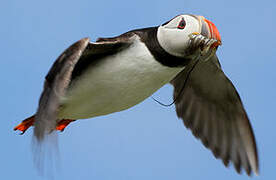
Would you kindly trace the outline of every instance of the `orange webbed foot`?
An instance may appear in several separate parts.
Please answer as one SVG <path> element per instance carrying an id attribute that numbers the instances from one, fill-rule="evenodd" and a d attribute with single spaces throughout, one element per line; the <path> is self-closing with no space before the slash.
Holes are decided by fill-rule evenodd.
<path id="1" fill-rule="evenodd" d="M 62 132 L 63 130 L 64 132 L 64 129 L 72 122 L 76 120 L 65 119 L 61 119 L 63 120 L 59 121 L 56 127 L 56 130 L 58 130 Z"/>
<path id="2" fill-rule="evenodd" d="M 14 132 L 15 131 L 17 130 L 22 131 L 21 134 L 22 136 L 28 128 L 34 124 L 34 118 L 35 116 L 34 115 L 24 120 L 18 125 L 14 128 Z"/>
<path id="3" fill-rule="evenodd" d="M 18 130 L 21 131 L 20 135 L 23 135 L 27 129 L 31 126 L 33 126 L 34 122 L 35 115 L 32 116 L 24 120 L 18 125 L 14 128 L 14 131 Z M 62 120 L 57 123 L 56 130 L 58 130 L 62 132 L 62 131 L 72 122 L 76 120 L 64 119 Z"/>

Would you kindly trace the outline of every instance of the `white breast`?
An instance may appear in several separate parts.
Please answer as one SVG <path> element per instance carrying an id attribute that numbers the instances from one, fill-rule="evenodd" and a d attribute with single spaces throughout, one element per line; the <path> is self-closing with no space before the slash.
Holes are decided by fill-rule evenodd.
<path id="1" fill-rule="evenodd" d="M 93 66 L 88 70 L 70 87 L 66 96 L 63 101 L 63 105 L 60 109 L 59 114 L 59 118 L 78 119 L 88 118 L 107 114 L 124 110 L 129 108 L 139 103 L 148 97 L 176 76 L 183 68 L 172 68 L 164 66 L 155 60 L 145 45 L 138 40 L 136 40 L 130 47 L 114 55 L 106 57 L 100 60 L 100 63 Z"/>

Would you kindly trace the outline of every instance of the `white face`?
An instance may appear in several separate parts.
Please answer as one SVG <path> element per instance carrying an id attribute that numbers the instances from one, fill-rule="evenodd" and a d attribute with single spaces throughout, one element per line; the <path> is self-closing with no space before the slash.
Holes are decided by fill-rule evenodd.
<path id="1" fill-rule="evenodd" d="M 189 35 L 196 32 L 200 34 L 200 22 L 194 17 L 190 15 L 179 15 L 167 23 L 163 25 L 159 26 L 157 33 L 157 38 L 162 48 L 167 52 L 172 55 L 180 57 L 184 57 L 185 55 L 185 51 L 188 47 L 189 45 L 190 39 Z"/>

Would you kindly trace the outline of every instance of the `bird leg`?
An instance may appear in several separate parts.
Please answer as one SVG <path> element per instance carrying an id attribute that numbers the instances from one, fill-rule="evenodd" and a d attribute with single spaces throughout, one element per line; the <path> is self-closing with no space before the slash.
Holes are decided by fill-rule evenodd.
<path id="1" fill-rule="evenodd" d="M 21 131 L 21 135 L 25 133 L 26 130 L 30 127 L 34 125 L 34 123 L 35 115 L 32 116 L 24 120 L 18 125 L 14 128 L 15 132 L 17 130 Z M 63 119 L 59 121 L 56 126 L 56 130 L 58 130 L 62 132 L 71 122 L 76 121 L 74 120 L 67 119 Z"/>

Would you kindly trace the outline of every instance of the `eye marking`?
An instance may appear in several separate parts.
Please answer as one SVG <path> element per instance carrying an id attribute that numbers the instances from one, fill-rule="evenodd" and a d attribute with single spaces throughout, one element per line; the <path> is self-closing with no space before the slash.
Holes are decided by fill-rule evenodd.
<path id="1" fill-rule="evenodd" d="M 177 28 L 180 29 L 184 29 L 186 25 L 186 23 L 183 17 L 182 19 L 178 25 Z"/>

